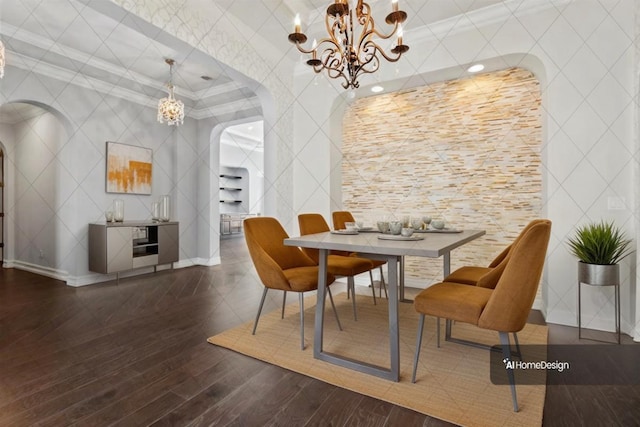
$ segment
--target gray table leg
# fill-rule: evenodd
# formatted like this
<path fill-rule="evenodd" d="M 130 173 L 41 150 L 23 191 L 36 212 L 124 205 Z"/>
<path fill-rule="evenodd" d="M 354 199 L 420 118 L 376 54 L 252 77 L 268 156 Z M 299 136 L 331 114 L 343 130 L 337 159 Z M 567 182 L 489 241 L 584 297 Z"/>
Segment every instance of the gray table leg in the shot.
<path fill-rule="evenodd" d="M 397 258 L 397 262 L 399 262 L 399 302 L 412 302 L 412 300 L 407 300 L 405 297 L 405 256 L 401 256 Z"/>
<path fill-rule="evenodd" d="M 449 275 L 450 275 L 450 252 L 447 252 L 443 254 L 443 279 Z"/>
<path fill-rule="evenodd" d="M 390 364 L 390 369 L 324 351 L 322 345 L 324 302 L 324 295 L 326 288 L 326 268 L 327 250 L 320 248 L 319 261 L 319 272 L 318 301 L 316 308 L 314 345 L 314 358 L 361 372 L 394 381 L 399 381 L 400 363 L 399 350 L 399 339 L 398 298 L 399 294 L 398 271 L 398 260 L 396 256 L 387 257 L 388 274 L 389 310 L 388 308 L 389 324 Z"/>
<path fill-rule="evenodd" d="M 398 292 L 399 288 L 398 283 L 389 283 L 389 304 L 388 308 L 389 322 L 390 363 L 390 380 L 399 381 L 399 372 L 400 368 L 399 355 L 399 339 Z M 389 277 L 398 278 L 396 270 L 397 264 L 390 258 L 388 262 L 389 270 Z M 400 265 L 401 271 L 401 280 L 402 292 L 404 292 L 404 279 L 403 274 L 404 268 L 404 257 L 401 257 L 401 261 Z"/>
<path fill-rule="evenodd" d="M 319 271 L 316 309 L 314 333 L 314 358 L 320 358 L 323 346 L 323 333 L 324 317 L 325 299 L 327 284 L 327 260 L 328 250 L 324 249 L 319 249 Z"/>

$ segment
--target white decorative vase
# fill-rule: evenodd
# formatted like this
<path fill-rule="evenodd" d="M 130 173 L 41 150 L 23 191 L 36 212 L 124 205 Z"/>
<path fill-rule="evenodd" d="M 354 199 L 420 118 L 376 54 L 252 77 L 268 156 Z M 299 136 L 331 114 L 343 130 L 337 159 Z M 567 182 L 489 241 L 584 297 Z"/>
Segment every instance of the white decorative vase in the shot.
<path fill-rule="evenodd" d="M 159 216 L 160 221 L 166 222 L 170 220 L 171 212 L 170 201 L 170 197 L 169 195 L 165 195 L 161 197 L 160 206 L 160 218 Z"/>
<path fill-rule="evenodd" d="M 161 212 L 160 206 L 160 202 L 152 202 L 151 210 L 152 212 L 152 220 L 154 221 L 158 221 L 160 218 L 160 210 Z"/>
<path fill-rule="evenodd" d="M 124 201 L 120 199 L 115 199 L 114 202 L 113 217 L 114 221 L 118 222 L 122 222 L 124 219 Z"/>

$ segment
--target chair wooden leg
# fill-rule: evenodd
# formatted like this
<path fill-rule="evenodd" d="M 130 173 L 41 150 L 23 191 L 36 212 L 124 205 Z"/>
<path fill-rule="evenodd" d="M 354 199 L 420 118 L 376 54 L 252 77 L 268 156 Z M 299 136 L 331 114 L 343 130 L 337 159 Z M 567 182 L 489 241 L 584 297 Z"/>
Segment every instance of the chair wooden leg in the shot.
<path fill-rule="evenodd" d="M 263 293 L 259 307 L 258 312 L 256 316 L 252 333 L 252 335 L 255 335 L 256 330 L 258 322 L 263 306 L 265 299 L 267 294 L 268 288 L 265 287 Z"/>
<path fill-rule="evenodd" d="M 422 339 L 424 325 L 425 315 L 421 313 L 419 316 L 419 320 L 415 351 L 414 356 L 414 360 L 412 378 L 412 383 L 416 383 L 416 376 L 419 357 Z"/>
<path fill-rule="evenodd" d="M 284 319 L 284 314 L 285 310 L 286 300 L 287 291 L 283 291 L 283 297 L 282 308 L 281 319 Z"/>
<path fill-rule="evenodd" d="M 351 293 L 354 317 L 354 320 L 357 321 L 357 313 L 356 304 L 354 276 L 349 276 L 348 279 L 348 288 L 352 289 L 351 290 Z"/>
<path fill-rule="evenodd" d="M 301 346 L 301 350 L 304 350 L 304 301 L 303 292 L 299 292 L 300 317 L 300 330 Z"/>
<path fill-rule="evenodd" d="M 508 360 L 511 360 L 511 354 L 509 338 L 509 334 L 506 332 L 499 332 L 499 335 L 502 349 L 503 357 Z M 516 395 L 515 380 L 514 373 L 512 369 L 507 369 L 507 373 L 510 385 L 514 412 L 518 412 L 517 396 Z"/>
<path fill-rule="evenodd" d="M 374 303 L 374 305 L 377 305 L 376 297 L 375 292 L 375 286 L 373 278 L 372 272 L 370 269 L 369 272 L 370 280 L 371 284 L 372 292 Z"/>
<path fill-rule="evenodd" d="M 332 307 L 334 312 L 337 323 L 340 331 L 344 330 L 342 329 L 340 321 L 338 315 L 334 302 L 332 295 L 332 293 L 330 287 L 327 287 L 327 289 Z"/>

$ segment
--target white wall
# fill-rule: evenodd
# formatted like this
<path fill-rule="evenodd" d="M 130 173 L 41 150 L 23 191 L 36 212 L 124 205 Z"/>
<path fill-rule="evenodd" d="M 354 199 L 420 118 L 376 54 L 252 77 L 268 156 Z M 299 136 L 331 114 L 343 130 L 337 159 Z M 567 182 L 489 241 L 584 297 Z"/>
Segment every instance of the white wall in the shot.
<path fill-rule="evenodd" d="M 6 179 L 16 197 L 6 197 L 7 206 L 5 219 L 11 238 L 6 241 L 7 248 L 11 248 L 13 255 L 5 258 L 7 266 L 11 266 L 12 261 L 17 259 L 29 265 L 37 265 L 53 270 L 62 263 L 65 254 L 57 249 L 58 234 L 65 232 L 60 229 L 61 224 L 54 214 L 65 201 L 62 197 L 63 193 L 55 185 L 63 171 L 59 170 L 59 164 L 55 161 L 56 155 L 67 140 L 68 136 L 62 123 L 52 114 L 41 110 L 43 114 L 11 125 L 0 125 L 14 134 L 5 140 L 7 160 L 14 166 L 11 175 L 7 174 Z"/>
<path fill-rule="evenodd" d="M 554 222 L 543 283 L 543 309 L 549 322 L 577 325 L 577 261 L 568 253 L 565 242 L 577 224 L 602 218 L 614 220 L 631 236 L 635 236 L 634 185 L 632 178 L 636 154 L 634 120 L 634 2 L 626 0 L 614 2 L 579 1 L 515 2 L 491 13 L 471 14 L 456 23 L 445 23 L 422 34 L 412 33 L 411 28 L 405 28 L 405 41 L 412 49 L 396 64 L 383 63 L 376 79 L 383 81 L 413 77 L 413 83 L 429 81 L 429 75 L 448 68 L 461 76 L 464 72 L 462 65 L 490 58 L 510 57 L 503 66 L 514 65 L 514 55 L 527 53 L 520 65 L 535 72 L 542 83 L 544 134 L 544 212 Z M 305 67 L 296 78 L 294 169 L 295 176 L 294 213 L 313 210 L 327 214 L 336 198 L 330 184 L 329 173 L 335 171 L 337 160 L 329 155 L 340 143 L 339 122 L 331 121 L 331 113 L 344 107 L 344 90 L 336 94 L 335 83 L 322 78 L 315 85 L 313 73 Z M 583 326 L 611 330 L 613 326 L 613 293 L 594 288 L 583 300 Z M 630 301 L 635 300 L 635 279 L 626 263 L 622 291 L 622 330 L 631 334 L 638 320 Z M 621 210 L 608 209 L 611 198 L 624 202 Z M 362 79 L 363 87 L 376 81 Z"/>
<path fill-rule="evenodd" d="M 6 263 L 66 280 L 69 285 L 81 285 L 110 278 L 88 272 L 87 223 L 104 221 L 104 213 L 118 197 L 125 202 L 125 220 L 151 219 L 150 204 L 164 194 L 172 195 L 172 219 L 180 221 L 180 265 L 191 265 L 198 262 L 197 191 L 197 129 L 195 121 L 188 119 L 178 129 L 156 122 L 156 110 L 18 68 L 9 67 L 0 87 L 0 104 L 16 101 L 28 101 L 50 106 L 50 112 L 14 128 L 14 136 L 2 131 L 3 141 L 7 150 L 7 162 L 15 168 L 7 185 L 15 188 L 15 194 L 8 199 L 8 226 L 15 231 L 9 235 L 15 249 L 9 247 Z M 152 195 L 111 194 L 105 191 L 105 160 L 106 140 L 151 148 L 153 152 L 153 174 Z"/>

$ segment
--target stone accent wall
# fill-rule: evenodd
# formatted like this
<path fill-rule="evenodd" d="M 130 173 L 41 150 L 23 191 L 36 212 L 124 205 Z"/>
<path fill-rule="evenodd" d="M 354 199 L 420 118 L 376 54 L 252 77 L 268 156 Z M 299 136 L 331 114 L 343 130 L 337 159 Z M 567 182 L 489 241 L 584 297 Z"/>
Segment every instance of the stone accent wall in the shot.
<path fill-rule="evenodd" d="M 462 79 L 431 84 L 421 87 L 356 100 L 347 111 L 343 124 L 342 194 L 344 208 L 369 225 L 375 226 L 376 220 L 426 215 L 445 220 L 449 227 L 467 229 L 486 229 L 486 236 L 452 253 L 452 270 L 463 265 L 486 265 L 517 236 L 521 229 L 532 219 L 542 216 L 541 125 L 541 94 L 538 80 L 531 72 L 517 67 Z M 408 257 L 406 261 L 406 275 L 408 282 L 429 282 L 442 280 L 442 261 Z"/>

